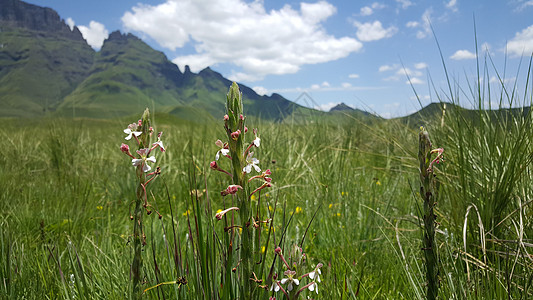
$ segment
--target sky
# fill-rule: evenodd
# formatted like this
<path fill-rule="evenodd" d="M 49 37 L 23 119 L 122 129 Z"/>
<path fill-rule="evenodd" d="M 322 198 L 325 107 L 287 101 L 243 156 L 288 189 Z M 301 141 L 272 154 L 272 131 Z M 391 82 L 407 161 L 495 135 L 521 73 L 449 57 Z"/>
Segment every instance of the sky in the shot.
<path fill-rule="evenodd" d="M 387 118 L 407 115 L 440 98 L 446 100 L 449 95 L 448 82 L 453 83 L 452 93 L 459 95 L 460 104 L 466 107 L 473 105 L 467 91 L 478 79 L 477 64 L 487 65 L 487 74 L 479 81 L 497 85 L 499 81 L 507 85 L 525 85 L 525 74 L 533 48 L 533 0 L 486 0 L 482 1 L 444 0 L 334 1 L 222 0 L 141 0 L 137 1 L 117 0 L 27 0 L 26 2 L 55 9 L 70 27 L 77 26 L 89 44 L 98 51 L 110 32 L 118 30 L 136 35 L 156 50 L 161 51 L 183 71 L 186 64 L 196 73 L 209 66 L 227 78 L 249 86 L 260 94 L 270 95 L 274 92 L 300 104 L 326 110 L 342 102 L 351 107 L 373 112 Z"/>

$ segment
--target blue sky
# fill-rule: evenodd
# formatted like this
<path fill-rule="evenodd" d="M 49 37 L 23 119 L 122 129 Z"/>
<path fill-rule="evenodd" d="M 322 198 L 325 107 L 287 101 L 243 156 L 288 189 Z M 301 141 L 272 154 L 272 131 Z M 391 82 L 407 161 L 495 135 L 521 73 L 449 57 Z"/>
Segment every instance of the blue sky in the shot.
<path fill-rule="evenodd" d="M 63 0 L 28 0 L 29 3 L 54 8 L 70 26 L 77 26 L 91 46 L 97 50 L 109 33 L 116 30 L 134 33 L 154 48 L 163 52 L 182 69 L 188 64 L 195 73 L 208 66 L 228 78 L 245 84 L 261 94 L 279 93 L 288 99 L 326 110 L 342 101 L 352 107 L 375 112 L 385 117 L 401 116 L 418 110 L 420 106 L 413 91 L 413 86 L 423 105 L 436 101 L 435 92 L 447 91 L 445 73 L 435 38 L 439 42 L 448 72 L 453 82 L 457 82 L 463 89 L 468 89 L 468 83 L 476 80 L 476 35 L 480 62 L 484 63 L 488 53 L 501 77 L 505 75 L 506 83 L 511 84 L 524 73 L 528 63 L 527 58 L 533 51 L 533 0 L 469 1 L 456 0 L 322 1 L 301 1 L 189 0 L 140 0 L 136 2 L 121 0 L 108 1 L 100 0 L 83 1 Z M 496 75 L 491 66 L 488 81 L 494 82 Z M 464 100 L 463 106 L 469 106 L 468 100 Z M 310 97 L 299 97 L 304 93 Z"/>

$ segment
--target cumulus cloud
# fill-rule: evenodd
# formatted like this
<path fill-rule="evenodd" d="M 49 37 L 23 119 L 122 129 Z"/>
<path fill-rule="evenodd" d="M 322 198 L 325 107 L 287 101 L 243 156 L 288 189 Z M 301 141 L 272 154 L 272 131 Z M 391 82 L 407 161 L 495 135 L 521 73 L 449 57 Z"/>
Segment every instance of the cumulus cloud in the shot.
<path fill-rule="evenodd" d="M 417 85 L 424 84 L 425 82 L 419 78 L 415 77 L 411 78 L 405 82 L 406 84 L 411 85 L 411 84 L 413 85 Z"/>
<path fill-rule="evenodd" d="M 267 94 L 268 92 L 269 91 L 265 88 L 261 86 L 256 86 L 252 88 L 257 94 L 262 96 Z"/>
<path fill-rule="evenodd" d="M 421 39 L 425 38 L 431 34 L 431 16 L 433 12 L 432 8 L 427 8 L 424 12 L 421 17 L 421 21 L 410 21 L 406 23 L 406 27 L 411 28 L 418 28 L 416 35 L 417 39 Z"/>
<path fill-rule="evenodd" d="M 356 34 L 359 39 L 364 42 L 380 40 L 381 39 L 392 37 L 398 30 L 396 27 L 392 26 L 386 29 L 382 25 L 380 21 L 373 21 L 375 22 L 362 23 L 358 22 L 354 22 L 354 26 L 357 27 L 357 32 Z"/>
<path fill-rule="evenodd" d="M 69 18 L 66 19 L 65 23 L 69 26 L 72 31 L 75 25 L 75 23 L 73 19 L 69 17 Z"/>
<path fill-rule="evenodd" d="M 399 68 L 399 65 L 398 64 L 394 64 L 392 65 L 384 65 L 380 66 L 378 70 L 380 71 L 378 72 L 384 72 L 394 70 Z"/>
<path fill-rule="evenodd" d="M 511 55 L 516 56 L 523 56 L 521 55 L 530 56 L 533 52 L 533 24 L 520 32 L 516 33 L 514 38 L 509 41 L 507 45 L 507 50 Z"/>
<path fill-rule="evenodd" d="M 89 27 L 85 26 L 78 26 L 78 28 L 82 34 L 83 38 L 86 40 L 89 45 L 95 49 L 100 49 L 104 41 L 109 35 L 108 31 L 103 24 L 95 21 L 90 21 Z"/>
<path fill-rule="evenodd" d="M 447 3 L 446 4 L 446 8 L 447 8 L 453 11 L 453 12 L 457 12 L 458 11 L 457 4 L 457 0 L 451 0 Z"/>
<path fill-rule="evenodd" d="M 356 79 L 360 77 L 360 75 L 358 74 L 349 74 L 348 77 L 352 79 Z"/>
<path fill-rule="evenodd" d="M 153 5 L 139 4 L 123 15 L 122 21 L 126 30 L 139 32 L 153 39 L 163 47 L 174 50 L 191 43 L 196 53 L 177 57 L 172 60 L 183 69 L 185 65 L 189 65 L 192 71 L 198 71 L 208 66 L 220 63 L 231 63 L 243 69 L 230 76 L 235 79 L 252 81 L 261 79 L 268 74 L 285 74 L 297 72 L 302 65 L 322 63 L 342 58 L 362 48 L 362 43 L 351 37 L 335 37 L 327 33 L 322 23 L 336 12 L 336 7 L 324 1 L 313 3 L 301 3 L 299 9 L 294 9 L 288 4 L 277 10 L 266 11 L 262 1 L 245 2 L 244 0 L 215 0 L 193 1 L 166 0 L 163 4 Z"/>
<path fill-rule="evenodd" d="M 413 66 L 417 69 L 425 69 L 429 66 L 426 63 L 422 62 L 418 63 L 417 63 Z"/>
<path fill-rule="evenodd" d="M 363 16 L 368 16 L 373 14 L 375 10 L 381 9 L 386 7 L 385 5 L 377 2 L 375 2 L 368 6 L 362 7 L 360 10 L 360 15 Z"/>
<path fill-rule="evenodd" d="M 476 58 L 476 54 L 471 52 L 467 50 L 457 50 L 450 58 L 454 60 L 461 60 L 474 59 Z"/>

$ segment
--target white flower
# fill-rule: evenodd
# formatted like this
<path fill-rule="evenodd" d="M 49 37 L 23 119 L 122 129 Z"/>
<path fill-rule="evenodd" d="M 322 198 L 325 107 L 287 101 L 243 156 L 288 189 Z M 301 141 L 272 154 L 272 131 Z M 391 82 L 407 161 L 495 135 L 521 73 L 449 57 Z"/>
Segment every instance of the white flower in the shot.
<path fill-rule="evenodd" d="M 274 281 L 270 289 L 270 291 L 278 292 L 280 289 L 280 287 L 277 281 Z"/>
<path fill-rule="evenodd" d="M 225 147 L 224 143 L 220 140 L 218 140 L 214 143 L 221 148 L 219 151 L 217 151 L 215 158 L 215 159 L 217 162 L 220 157 L 220 153 L 222 153 L 223 156 L 227 156 L 229 153 L 229 149 L 225 148 Z"/>
<path fill-rule="evenodd" d="M 257 137 L 253 140 L 253 144 L 256 146 L 254 147 L 260 147 L 260 138 L 256 136 Z"/>
<path fill-rule="evenodd" d="M 318 295 L 318 286 L 316 282 L 314 282 L 307 288 L 311 291 L 315 291 Z"/>
<path fill-rule="evenodd" d="M 155 156 L 147 157 L 147 153 L 148 154 L 150 149 L 146 148 L 143 149 L 141 149 L 137 150 L 137 152 L 141 158 L 139 159 L 132 159 L 132 164 L 133 166 L 137 166 L 142 165 L 142 168 L 143 172 L 147 172 L 151 170 L 151 168 L 147 163 L 148 161 L 153 163 L 157 162 Z"/>
<path fill-rule="evenodd" d="M 323 266 L 320 262 L 313 271 L 309 273 L 309 277 L 314 280 L 316 276 L 316 281 L 319 282 L 321 282 L 320 278 L 321 272 L 320 268 Z"/>
<path fill-rule="evenodd" d="M 250 173 L 252 168 L 253 167 L 257 172 L 261 172 L 261 169 L 256 165 L 260 162 L 259 161 L 257 158 L 253 158 L 253 152 L 249 152 L 246 159 L 247 165 L 243 168 L 243 172 L 248 173 Z"/>
<path fill-rule="evenodd" d="M 137 137 L 143 133 L 140 131 L 133 131 L 132 129 L 128 128 L 126 129 L 124 129 L 124 133 L 128 134 L 125 138 L 126 140 L 130 140 L 134 134 Z"/>
<path fill-rule="evenodd" d="M 294 287 L 293 286 L 293 282 L 295 285 L 299 285 L 299 281 L 296 277 L 295 279 L 294 276 L 296 273 L 296 271 L 295 271 L 288 270 L 283 273 L 288 276 L 287 278 L 283 278 L 281 281 L 281 285 L 282 284 L 288 283 L 287 287 L 287 291 L 292 291 Z"/>

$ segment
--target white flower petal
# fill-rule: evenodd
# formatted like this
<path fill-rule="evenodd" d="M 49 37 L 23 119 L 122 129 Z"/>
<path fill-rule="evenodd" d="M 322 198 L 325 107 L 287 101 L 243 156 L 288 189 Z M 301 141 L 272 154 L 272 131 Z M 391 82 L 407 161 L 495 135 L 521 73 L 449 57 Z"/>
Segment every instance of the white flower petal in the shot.
<path fill-rule="evenodd" d="M 316 278 L 315 277 L 315 271 L 313 271 L 309 273 L 309 277 L 312 279 Z"/>
<path fill-rule="evenodd" d="M 261 172 L 261 169 L 255 164 L 250 165 L 254 167 L 254 168 L 257 172 Z"/>
<path fill-rule="evenodd" d="M 130 134 L 132 133 L 131 129 L 128 128 L 123 130 L 125 132 L 123 133 Z"/>
<path fill-rule="evenodd" d="M 243 172 L 250 173 L 251 171 L 252 165 L 250 164 L 248 165 L 243 168 Z"/>
<path fill-rule="evenodd" d="M 220 151 L 224 156 L 225 154 L 225 156 L 229 154 L 229 149 L 221 149 Z"/>
<path fill-rule="evenodd" d="M 295 278 L 293 280 L 296 285 L 299 285 L 299 280 Z"/>
<path fill-rule="evenodd" d="M 253 142 L 256 147 L 260 147 L 260 138 L 258 137 L 256 137 Z"/>
<path fill-rule="evenodd" d="M 252 164 L 258 164 L 259 162 L 260 161 L 256 158 L 253 158 L 252 160 Z"/>
<path fill-rule="evenodd" d="M 219 155 L 220 151 L 217 151 L 215 158 L 216 161 L 218 161 L 220 156 Z"/>
<path fill-rule="evenodd" d="M 288 284 L 287 289 L 288 291 L 292 291 L 293 288 L 292 281 Z"/>
<path fill-rule="evenodd" d="M 146 159 L 146 160 L 151 162 L 156 163 L 156 159 L 155 156 L 152 156 Z"/>
<path fill-rule="evenodd" d="M 131 132 L 136 136 L 138 136 L 142 134 L 142 132 L 140 131 L 133 131 L 135 132 Z"/>
<path fill-rule="evenodd" d="M 132 164 L 133 166 L 137 166 L 141 164 L 143 160 L 141 159 L 132 159 Z"/>
<path fill-rule="evenodd" d="M 148 164 L 144 164 L 143 167 L 143 172 L 147 172 L 151 170 L 151 168 Z"/>
<path fill-rule="evenodd" d="M 285 284 L 288 280 L 287 278 L 283 278 L 281 281 L 281 284 Z"/>

